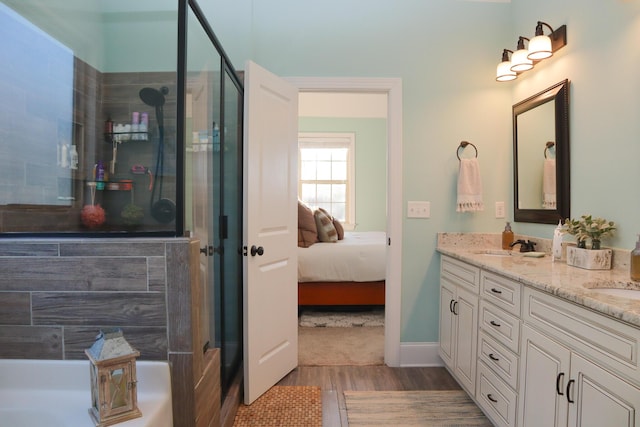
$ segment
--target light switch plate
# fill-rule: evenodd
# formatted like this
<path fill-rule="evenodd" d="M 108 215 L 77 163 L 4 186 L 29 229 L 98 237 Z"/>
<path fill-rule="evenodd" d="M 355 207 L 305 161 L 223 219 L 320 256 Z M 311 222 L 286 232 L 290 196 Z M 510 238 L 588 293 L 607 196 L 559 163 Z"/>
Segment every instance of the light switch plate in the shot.
<path fill-rule="evenodd" d="M 430 201 L 408 201 L 407 216 L 409 218 L 430 218 Z"/>
<path fill-rule="evenodd" d="M 498 218 L 505 218 L 505 202 L 503 201 L 499 201 L 495 203 L 495 217 Z"/>

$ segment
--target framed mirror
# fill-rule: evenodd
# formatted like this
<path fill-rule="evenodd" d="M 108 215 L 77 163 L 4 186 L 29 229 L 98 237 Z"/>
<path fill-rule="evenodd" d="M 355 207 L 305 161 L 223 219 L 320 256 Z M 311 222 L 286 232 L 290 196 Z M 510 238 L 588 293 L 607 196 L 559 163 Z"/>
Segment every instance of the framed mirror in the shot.
<path fill-rule="evenodd" d="M 569 149 L 569 80 L 564 80 L 516 104 L 512 107 L 514 168 L 514 221 L 538 223 L 557 224 L 559 220 L 570 217 L 570 172 Z"/>

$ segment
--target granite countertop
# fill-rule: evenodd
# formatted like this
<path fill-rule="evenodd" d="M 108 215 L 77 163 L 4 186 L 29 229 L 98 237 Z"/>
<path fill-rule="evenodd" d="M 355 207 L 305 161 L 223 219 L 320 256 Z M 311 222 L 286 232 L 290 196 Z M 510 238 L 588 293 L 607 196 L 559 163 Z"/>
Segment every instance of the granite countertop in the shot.
<path fill-rule="evenodd" d="M 474 234 L 469 235 L 445 233 L 439 233 L 437 249 L 440 253 L 475 265 L 487 271 L 497 273 L 531 287 L 546 292 L 622 321 L 640 327 L 640 298 L 636 299 L 605 294 L 593 288 L 633 289 L 640 294 L 640 282 L 630 281 L 628 269 L 617 267 L 610 270 L 587 270 L 567 265 L 564 259 L 554 262 L 548 252 L 544 257 L 538 258 L 525 257 L 517 251 L 509 255 L 501 255 L 499 236 Z M 542 246 L 546 246 L 546 242 L 540 242 Z"/>

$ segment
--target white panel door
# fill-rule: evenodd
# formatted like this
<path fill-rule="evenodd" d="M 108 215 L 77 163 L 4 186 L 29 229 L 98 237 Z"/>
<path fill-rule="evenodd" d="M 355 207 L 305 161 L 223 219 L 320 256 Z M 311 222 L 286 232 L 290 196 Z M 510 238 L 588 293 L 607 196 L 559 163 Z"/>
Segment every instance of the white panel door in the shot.
<path fill-rule="evenodd" d="M 249 61 L 245 69 L 244 118 L 244 251 L 244 356 L 244 403 L 250 404 L 298 365 L 297 318 L 297 116 L 298 92 L 296 88 L 268 71 Z"/>

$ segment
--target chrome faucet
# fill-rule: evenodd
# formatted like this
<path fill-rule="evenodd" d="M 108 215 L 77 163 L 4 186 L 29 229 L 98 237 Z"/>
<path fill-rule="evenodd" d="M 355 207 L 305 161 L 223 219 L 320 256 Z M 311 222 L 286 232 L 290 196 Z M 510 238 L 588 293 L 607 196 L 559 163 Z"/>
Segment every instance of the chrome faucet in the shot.
<path fill-rule="evenodd" d="M 510 245 L 511 248 L 512 247 L 517 244 L 520 244 L 520 252 L 531 252 L 535 251 L 535 247 L 536 243 L 529 240 L 525 241 L 521 239 L 517 240 Z"/>

